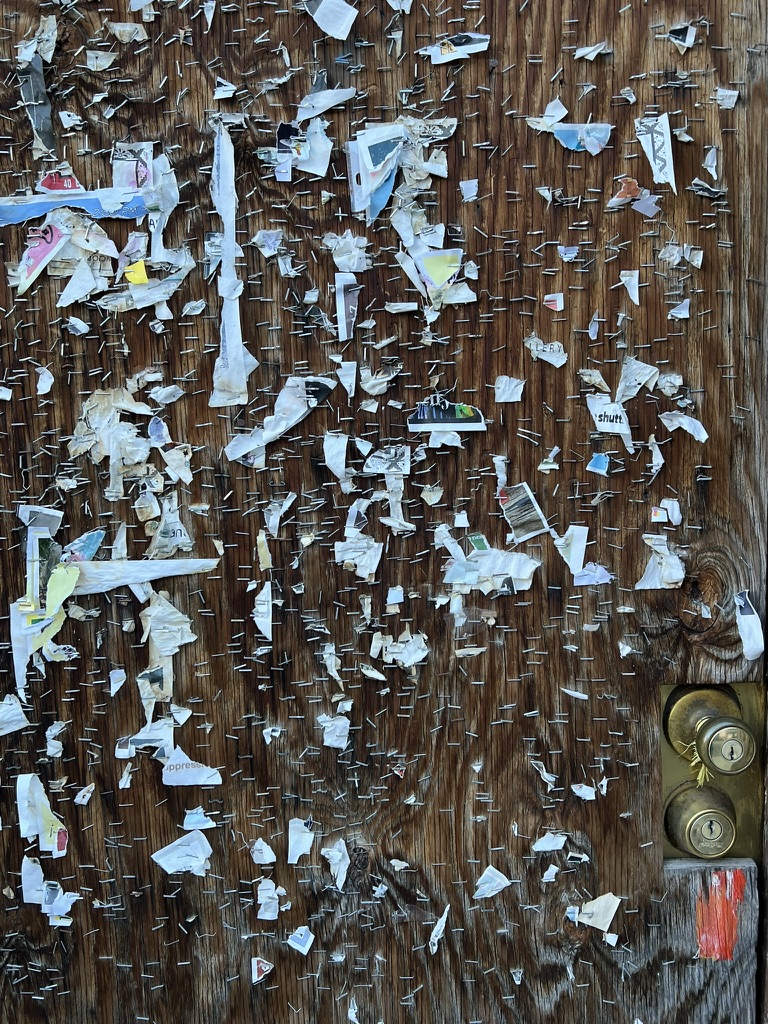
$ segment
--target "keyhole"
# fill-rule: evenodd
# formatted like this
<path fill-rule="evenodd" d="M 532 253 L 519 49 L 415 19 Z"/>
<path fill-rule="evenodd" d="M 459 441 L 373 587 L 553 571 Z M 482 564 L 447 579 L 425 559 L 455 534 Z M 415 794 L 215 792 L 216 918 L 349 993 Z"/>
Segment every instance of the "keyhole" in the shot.
<path fill-rule="evenodd" d="M 723 834 L 723 829 L 721 821 L 716 818 L 709 818 L 706 822 L 702 822 L 700 838 L 706 843 L 715 843 L 720 840 Z"/>
<path fill-rule="evenodd" d="M 743 759 L 745 752 L 744 744 L 737 737 L 724 737 L 721 749 L 721 756 L 724 762 L 728 762 L 735 765 Z"/>

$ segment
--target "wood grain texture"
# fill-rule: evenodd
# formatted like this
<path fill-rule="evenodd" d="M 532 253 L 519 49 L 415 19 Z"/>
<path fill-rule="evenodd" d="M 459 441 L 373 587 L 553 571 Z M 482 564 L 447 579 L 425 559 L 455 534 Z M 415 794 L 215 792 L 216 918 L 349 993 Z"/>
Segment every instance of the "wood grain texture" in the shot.
<path fill-rule="evenodd" d="M 732 15 L 719 4 L 615 3 L 415 4 L 411 16 L 398 16 L 383 2 L 363 5 L 350 41 L 323 40 L 308 15 L 267 2 L 219 6 L 208 33 L 196 8 L 160 4 L 146 47 L 114 45 L 119 61 L 106 73 L 86 71 L 82 49 L 107 42 L 101 19 L 138 20 L 121 0 L 59 9 L 59 42 L 47 78 L 53 109 L 78 112 L 89 127 L 66 140 L 66 157 L 86 187 L 109 182 L 112 141 L 155 139 L 167 152 L 182 188 L 165 242 L 187 241 L 199 263 L 171 304 L 178 320 L 159 338 L 140 313 L 108 318 L 89 305 L 70 309 L 92 325 L 82 340 L 62 333 L 56 283 L 45 277 L 22 299 L 0 283 L 2 379 L 17 396 L 3 411 L 1 580 L 8 603 L 25 589 L 18 502 L 53 504 L 65 510 L 63 536 L 128 522 L 132 557 L 142 557 L 147 542 L 127 500 L 104 500 L 105 467 L 68 459 L 66 443 L 87 395 L 155 364 L 188 392 L 167 414 L 172 437 L 195 445 L 193 484 L 177 490 L 200 557 L 226 546 L 219 573 L 162 583 L 199 638 L 175 657 L 176 700 L 195 712 L 176 737 L 188 754 L 222 770 L 226 784 L 208 792 L 165 789 L 157 762 L 141 755 L 130 791 L 119 791 L 115 741 L 140 727 L 144 715 L 133 679 L 147 664 L 146 648 L 120 624 L 141 609 L 128 590 L 80 601 L 102 612 L 92 623 L 68 622 L 59 637 L 82 655 L 31 683 L 33 729 L 0 740 L 0 863 L 16 899 L 4 897 L 0 1007 L 8 1023 L 247 1020 L 344 1022 L 354 998 L 360 1021 L 671 1022 L 749 1020 L 756 879 L 751 871 L 745 929 L 733 964 L 695 961 L 695 886 L 662 861 L 658 684 L 761 679 L 762 663 L 742 659 L 732 595 L 747 586 L 762 617 L 765 610 L 766 167 L 761 122 L 766 100 L 766 3 L 751 2 Z M 457 116 L 460 129 L 446 145 L 449 179 L 435 180 L 430 213 L 480 266 L 477 304 L 444 309 L 426 348 L 418 320 L 387 314 L 384 302 L 417 298 L 393 259 L 397 241 L 385 214 L 369 231 L 350 216 L 343 143 L 368 121 L 403 114 Z M 429 451 L 406 486 L 406 512 L 418 532 L 395 539 L 374 513 L 368 533 L 385 542 L 385 556 L 370 588 L 332 560 L 350 503 L 323 462 L 323 431 L 340 427 L 378 445 L 406 438 L 405 416 L 429 390 L 430 375 L 485 412 L 489 431 L 464 437 L 464 450 Z M 344 356 L 374 365 L 397 353 L 406 367 L 374 415 L 338 395 L 270 449 L 265 472 L 228 462 L 221 449 L 236 432 L 261 422 L 286 376 L 295 370 L 330 373 L 341 346 L 304 322 L 300 298 L 314 286 L 331 317 L 333 265 L 321 236 L 348 228 L 371 239 L 376 265 L 362 276 L 364 315 L 377 319 L 374 334 L 359 333 Z M 531 591 L 514 597 L 465 598 L 470 620 L 458 637 L 452 617 L 433 599 L 447 592 L 431 532 L 459 510 L 499 548 L 506 544 L 491 456 L 508 455 L 508 479 L 529 482 L 553 527 L 590 526 L 590 557 L 617 576 L 610 587 L 578 588 L 547 535 L 522 547 L 543 562 Z M 235 133 L 240 244 L 261 228 L 282 226 L 302 274 L 291 282 L 248 245 L 242 262 L 244 336 L 259 361 L 243 410 L 208 409 L 218 335 L 218 299 L 202 271 L 204 233 L 221 227 L 208 194 L 213 145 L 205 113 L 218 107 L 248 114 L 246 130 Z M 681 374 L 710 441 L 665 433 L 656 416 L 674 403 L 644 392 L 628 405 L 635 438 L 663 437 L 666 467 L 650 484 L 647 447 L 628 458 L 617 439 L 594 436 L 577 369 L 598 367 L 613 387 L 627 353 Z M 22 899 L 14 775 L 28 771 L 68 784 L 51 802 L 70 828 L 70 852 L 63 861 L 42 860 L 47 876 L 82 892 L 71 931 L 56 932 Z M 328 116 L 337 143 L 328 180 L 277 184 L 255 157 L 322 70 L 359 97 Z M 656 104 L 696 140 L 674 145 L 678 195 L 659 185 L 663 212 L 652 224 L 631 210 L 604 212 L 621 174 L 653 187 L 632 119 Z M 2 31 L 0 190 L 35 185 L 30 131 L 14 76 L 14 45 L 38 24 L 39 6 L 21 0 Z M 263 578 L 254 551 L 267 502 L 292 490 L 300 495 L 271 549 L 280 593 L 272 655 L 257 655 L 247 581 Z M 389 669 L 387 688 L 360 675 L 372 634 L 359 617 L 359 594 L 372 594 L 375 619 L 396 634 L 408 623 L 429 636 L 430 660 L 415 676 Z M 686 580 L 678 591 L 634 593 L 647 559 L 651 506 L 677 496 L 684 524 L 668 535 L 686 556 Z M 220 821 L 208 877 L 163 876 L 149 855 L 179 836 L 185 809 L 201 804 Z M 525 123 L 558 94 L 576 120 L 614 123 L 610 147 L 597 157 L 569 152 Z M 335 641 L 352 710 L 352 745 L 342 754 L 322 746 L 317 720 L 337 690 L 319 658 L 321 642 Z M 273 924 L 256 919 L 257 879 L 247 844 L 262 836 L 279 854 L 271 875 L 293 905 Z M 565 918 L 565 908 L 611 890 L 621 897 L 615 950 Z M 414 52 L 443 32 L 490 31 L 491 49 L 460 64 L 433 68 Z M 312 814 L 319 834 L 309 861 L 286 867 L 288 818 Z M 728 202 L 713 204 L 685 190 L 714 144 Z M 705 249 L 701 271 L 666 270 L 657 253 L 673 237 Z M 588 864 L 530 853 L 532 842 L 547 828 L 563 829 Z M 353 863 L 344 893 L 335 892 L 319 848 L 344 837 Z M 533 330 L 570 351 L 566 368 L 531 362 L 522 340 Z M 661 35 L 684 15 L 705 17 L 695 49 L 681 57 Z M 473 902 L 475 881 L 490 862 L 515 882 L 492 900 Z M 495 405 L 491 385 L 499 373 L 527 378 L 522 405 Z M 61 763 L 45 757 L 45 728 L 56 719 L 70 720 Z M 298 74 L 278 91 L 261 92 L 260 83 L 279 72 L 282 41 Z M 605 482 L 584 470 L 591 450 L 611 451 L 616 472 Z M 306 960 L 284 944 L 289 933 L 308 922 L 317 939 Z M 607 39 L 614 52 L 591 63 L 573 61 L 572 48 Z M 607 777 L 606 797 L 583 804 L 569 785 Z M 624 269 L 641 270 L 641 306 L 615 287 Z M 18 260 L 27 230 L 0 231 L 5 261 Z M 387 587 L 401 584 L 408 595 L 399 617 L 384 616 Z M 581 245 L 585 262 L 564 265 L 545 242 Z M 35 365 L 48 365 L 57 381 L 49 398 L 35 395 Z M 433 510 L 421 502 L 417 485 L 440 482 L 446 497 Z M 265 983 L 250 987 L 251 955 L 276 964 Z M 741 93 L 734 111 L 719 110 L 713 90 L 733 84 Z M 3 625 L 3 694 L 14 689 L 6 618 Z M 105 681 L 114 666 L 125 666 L 129 681 L 113 701 Z M 579 202 L 549 207 L 534 189 L 544 184 Z M 233 101 L 213 101 L 216 74 L 239 86 Z M 449 904 L 447 933 L 433 956 L 429 932 Z M 457 182 L 478 177 L 480 201 L 462 205 Z M 691 295 L 691 320 L 667 321 L 668 307 Z M 552 315 L 540 300 L 554 290 L 566 293 L 566 311 Z M 207 298 L 202 318 L 179 320 L 184 301 Z M 550 794 L 529 761 L 541 760 L 559 779 Z M 561 469 L 546 477 L 536 467 L 557 444 Z M 85 809 L 71 803 L 78 788 L 93 780 L 97 793 Z M 53 484 L 58 473 L 79 475 L 78 489 L 63 495 Z M 400 26 L 405 57 L 397 64 L 387 38 Z M 120 248 L 129 227 L 110 220 L 104 224 Z M 584 333 L 596 309 L 603 323 L 596 343 Z M 487 650 L 461 661 L 454 653 L 469 642 Z M 261 739 L 265 724 L 286 730 L 270 746 Z M 378 353 L 369 343 L 397 334 L 400 342 Z M 205 520 L 186 510 L 196 500 L 212 505 Z M 556 883 L 541 882 L 550 861 L 561 867 Z M 588 702 L 563 695 L 562 686 L 584 691 Z M 627 85 L 638 95 L 632 107 L 619 94 Z M 619 641 L 639 652 L 621 661 Z"/>
<path fill-rule="evenodd" d="M 630 985 L 637 985 L 639 999 L 635 1011 L 640 1019 L 666 1021 L 686 1020 L 692 1022 L 754 1020 L 753 983 L 756 967 L 756 946 L 758 931 L 758 894 L 757 871 L 753 861 L 733 859 L 719 862 L 716 866 L 693 860 L 670 861 L 665 866 L 663 875 L 666 886 L 666 898 L 656 909 L 665 924 L 658 930 L 660 941 L 652 940 L 645 945 L 640 958 L 648 966 L 645 973 L 632 975 Z M 735 878 L 738 890 L 744 882 L 742 899 L 736 899 L 731 888 L 728 897 L 738 921 L 732 962 L 711 959 L 712 948 L 702 948 L 701 934 L 697 926 L 696 906 L 712 903 L 721 879 Z M 626 956 L 627 973 L 632 973 L 635 949 Z M 686 955 L 685 950 L 694 950 L 691 956 Z"/>

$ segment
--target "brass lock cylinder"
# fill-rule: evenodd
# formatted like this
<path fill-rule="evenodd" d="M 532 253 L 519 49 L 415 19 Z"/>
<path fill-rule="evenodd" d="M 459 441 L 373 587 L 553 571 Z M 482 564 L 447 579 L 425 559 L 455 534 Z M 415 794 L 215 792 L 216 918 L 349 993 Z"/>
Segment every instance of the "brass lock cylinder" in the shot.
<path fill-rule="evenodd" d="M 699 858 L 722 858 L 732 846 L 736 838 L 736 817 L 733 805 L 725 794 L 711 787 L 690 785 L 678 791 L 668 803 L 665 815 L 665 830 L 670 841 L 680 851 Z"/>
<path fill-rule="evenodd" d="M 685 759 L 693 760 L 695 754 L 710 772 L 725 775 L 733 775 L 745 771 L 752 763 L 756 754 L 756 743 L 754 735 L 741 716 L 741 707 L 733 691 L 726 687 L 691 688 L 682 686 L 671 694 L 665 708 L 664 727 L 670 745 Z"/>

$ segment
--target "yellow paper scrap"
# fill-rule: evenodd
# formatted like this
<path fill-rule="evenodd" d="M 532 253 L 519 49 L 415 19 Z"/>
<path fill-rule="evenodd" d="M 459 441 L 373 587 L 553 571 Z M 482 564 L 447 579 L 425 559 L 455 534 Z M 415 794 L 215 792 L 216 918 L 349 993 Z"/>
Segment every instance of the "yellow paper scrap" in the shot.
<path fill-rule="evenodd" d="M 59 563 L 53 570 L 49 578 L 46 591 L 46 616 L 53 615 L 60 609 L 64 602 L 72 593 L 78 581 L 80 571 L 76 564 L 70 563 Z"/>
<path fill-rule="evenodd" d="M 130 265 L 125 268 L 124 275 L 127 281 L 132 284 L 144 284 L 148 283 L 148 277 L 146 271 L 144 259 Z"/>

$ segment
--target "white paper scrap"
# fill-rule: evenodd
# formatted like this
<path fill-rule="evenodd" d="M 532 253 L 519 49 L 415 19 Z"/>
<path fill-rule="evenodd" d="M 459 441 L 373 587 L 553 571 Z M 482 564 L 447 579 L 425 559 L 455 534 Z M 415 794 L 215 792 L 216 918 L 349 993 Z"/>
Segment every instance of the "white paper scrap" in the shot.
<path fill-rule="evenodd" d="M 337 888 L 343 890 L 344 885 L 349 867 L 351 862 L 345 841 L 340 838 L 333 846 L 321 849 L 321 855 L 327 860 Z"/>
<path fill-rule="evenodd" d="M 274 968 L 274 964 L 261 957 L 257 956 L 251 958 L 251 981 L 254 986 L 262 981 Z"/>
<path fill-rule="evenodd" d="M 695 418 L 679 412 L 673 411 L 660 414 L 659 418 L 671 433 L 680 428 L 689 433 L 698 441 L 702 443 L 707 441 L 709 436 L 702 423 Z"/>
<path fill-rule="evenodd" d="M 10 694 L 5 696 L 0 704 L 0 736 L 4 736 L 24 728 L 31 725 L 25 714 L 20 700 L 17 696 Z"/>
<path fill-rule="evenodd" d="M 314 934 L 310 930 L 307 925 L 298 927 L 287 939 L 287 944 L 305 956 L 308 954 L 315 940 Z"/>
<path fill-rule="evenodd" d="M 305 821 L 299 818 L 292 818 L 289 822 L 289 828 L 288 865 L 298 863 L 299 858 L 310 853 L 315 836 L 314 832 L 308 826 Z"/>
<path fill-rule="evenodd" d="M 209 858 L 212 853 L 212 848 L 202 831 L 195 830 L 157 851 L 151 855 L 153 861 L 169 874 L 188 872 L 201 877 L 205 876 L 210 866 Z"/>
<path fill-rule="evenodd" d="M 500 871 L 492 866 L 490 864 L 483 872 L 477 882 L 474 894 L 472 899 L 482 899 L 489 898 L 497 894 L 512 884 L 511 880 Z"/>
<path fill-rule="evenodd" d="M 162 778 L 163 783 L 168 786 L 199 786 L 222 785 L 222 777 L 219 771 L 191 759 L 180 747 L 176 747 L 171 754 L 163 767 Z"/>
<path fill-rule="evenodd" d="M 351 721 L 345 716 L 341 715 L 331 716 L 322 714 L 317 717 L 317 722 L 323 730 L 323 745 L 335 749 L 344 750 L 347 746 Z"/>
<path fill-rule="evenodd" d="M 644 534 L 642 539 L 647 546 L 651 548 L 652 553 L 642 577 L 635 585 L 635 590 L 668 589 L 680 588 L 685 577 L 685 567 L 680 557 L 669 549 L 669 541 L 667 536 L 651 534 Z"/>
<path fill-rule="evenodd" d="M 498 403 L 507 402 L 511 403 L 521 401 L 525 380 L 505 375 L 501 375 L 496 378 L 494 386 L 495 394 L 495 401 Z"/>
<path fill-rule="evenodd" d="M 603 932 L 607 932 L 616 913 L 621 903 L 621 899 L 609 892 L 583 904 L 578 916 L 578 923 L 588 925 Z"/>
<path fill-rule="evenodd" d="M 345 40 L 350 32 L 358 13 L 357 9 L 342 0 L 305 0 L 304 6 L 319 28 L 327 35 L 339 40 Z"/>
<path fill-rule="evenodd" d="M 19 774 L 16 779 L 16 794 L 21 838 L 30 839 L 37 838 L 40 851 L 50 852 L 55 860 L 66 855 L 69 837 L 67 829 L 62 822 L 53 812 L 41 781 L 36 774 Z"/>
<path fill-rule="evenodd" d="M 443 937 L 447 923 L 447 919 L 450 909 L 449 904 L 435 924 L 433 928 L 428 941 L 430 952 L 433 956 L 437 952 L 440 939 Z"/>
<path fill-rule="evenodd" d="M 203 829 L 216 828 L 218 824 L 204 812 L 201 805 L 196 808 L 191 810 L 185 810 L 185 815 L 182 827 L 185 831 L 193 831 L 197 829 Z"/>
<path fill-rule="evenodd" d="M 675 180 L 674 163 L 672 148 L 669 115 L 665 113 L 659 116 L 647 116 L 635 119 L 635 129 L 636 135 L 651 166 L 653 173 L 653 181 L 657 184 L 669 183 L 675 195 L 677 191 Z"/>
<path fill-rule="evenodd" d="M 748 591 L 742 591 L 733 596 L 736 608 L 736 619 L 739 635 L 742 641 L 743 655 L 746 660 L 752 661 L 758 659 L 764 651 L 764 636 L 760 619 L 749 597 Z"/>
<path fill-rule="evenodd" d="M 270 864 L 276 862 L 276 854 L 270 845 L 264 839 L 260 838 L 253 841 L 250 845 L 250 854 L 255 864 L 262 865 Z"/>
<path fill-rule="evenodd" d="M 564 846 L 567 840 L 567 836 L 560 833 L 550 832 L 539 838 L 533 845 L 531 850 L 535 853 L 542 852 L 551 852 L 561 850 Z"/>

